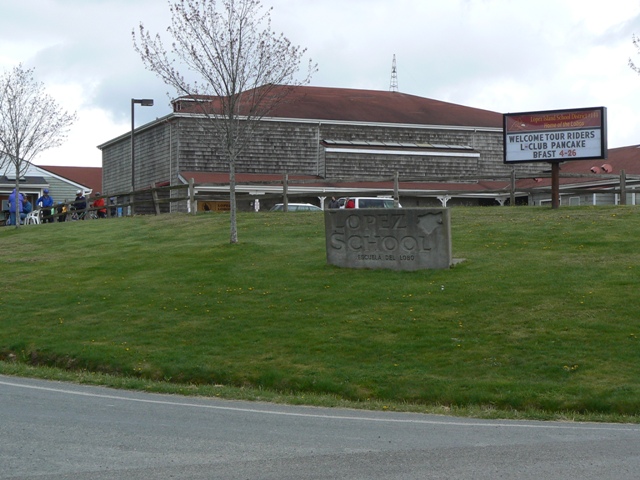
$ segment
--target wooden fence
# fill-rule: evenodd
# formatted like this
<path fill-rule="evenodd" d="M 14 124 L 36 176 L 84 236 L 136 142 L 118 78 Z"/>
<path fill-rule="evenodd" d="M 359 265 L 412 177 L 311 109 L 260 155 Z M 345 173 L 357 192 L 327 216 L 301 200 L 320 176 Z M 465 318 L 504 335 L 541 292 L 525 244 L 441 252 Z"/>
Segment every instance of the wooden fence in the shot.
<path fill-rule="evenodd" d="M 469 189 L 460 190 L 446 189 L 439 191 L 429 190 L 430 195 L 461 195 L 477 193 L 511 196 L 511 205 L 515 204 L 516 193 L 541 194 L 551 194 L 551 187 L 516 188 L 517 180 L 552 178 L 550 173 L 544 173 L 520 175 L 513 172 L 507 176 L 426 177 L 386 177 L 363 180 L 359 178 L 341 178 L 328 180 L 314 179 L 291 179 L 288 173 L 283 175 L 281 180 L 267 181 L 252 181 L 251 186 L 282 186 L 281 192 L 257 195 L 237 194 L 242 199 L 277 199 L 286 205 L 289 198 L 314 195 L 327 196 L 326 188 L 337 184 L 362 183 L 392 183 L 394 197 L 399 198 L 399 183 L 465 183 L 474 184 L 480 182 L 505 182 L 508 187 L 492 189 L 483 188 L 476 191 Z M 108 216 L 120 210 L 124 214 L 143 213 L 160 214 L 163 210 L 162 206 L 177 202 L 187 202 L 187 211 L 194 215 L 197 210 L 197 202 L 218 201 L 229 201 L 228 193 L 196 193 L 196 187 L 192 178 L 188 184 L 158 187 L 153 186 L 133 193 L 124 192 L 106 196 L 108 204 L 111 198 L 117 200 L 108 206 Z M 621 205 L 626 203 L 627 182 L 640 183 L 640 176 L 627 176 L 623 170 L 620 175 L 606 174 L 560 174 L 560 178 L 569 179 L 584 179 L 596 181 L 606 180 L 618 186 L 607 188 L 606 193 L 619 194 Z M 577 185 L 573 188 L 563 188 L 563 194 L 576 194 L 605 193 L 601 187 L 581 187 Z M 292 186 L 309 185 L 317 186 L 317 192 L 291 193 L 288 189 Z M 228 182 L 208 183 L 209 186 L 228 186 Z M 389 193 L 389 189 L 381 189 L 380 193 Z M 88 206 L 87 211 L 96 209 Z"/>
<path fill-rule="evenodd" d="M 551 187 L 516 188 L 516 180 L 551 178 L 551 173 L 530 174 L 521 176 L 514 173 L 508 176 L 427 177 L 386 177 L 363 180 L 359 178 L 344 178 L 327 180 L 315 179 L 290 179 L 288 174 L 284 174 L 281 180 L 250 182 L 255 186 L 282 186 L 281 192 L 260 195 L 238 194 L 242 199 L 277 199 L 286 205 L 289 198 L 314 195 L 321 196 L 328 196 L 327 187 L 347 183 L 392 183 L 394 197 L 398 199 L 400 182 L 439 183 L 452 183 L 505 182 L 508 186 L 504 188 L 467 190 L 444 189 L 440 191 L 429 190 L 429 195 L 467 195 L 475 193 L 492 194 L 511 197 L 511 204 L 515 206 L 515 197 L 517 193 L 542 194 L 551 193 Z M 123 192 L 87 198 L 86 208 L 78 210 L 74 209 L 74 200 L 56 205 L 53 217 L 57 221 L 61 218 L 71 221 L 73 214 L 90 219 L 97 210 L 106 208 L 108 217 L 138 214 L 160 214 L 171 210 L 163 207 L 176 202 L 186 202 L 186 211 L 194 215 L 197 210 L 197 202 L 217 202 L 230 200 L 228 193 L 208 194 L 196 194 L 196 187 L 192 178 L 188 184 L 158 187 L 154 186 L 134 192 Z M 620 195 L 620 204 L 626 204 L 627 182 L 640 183 L 640 176 L 627 176 L 623 170 L 620 175 L 604 174 L 560 174 L 560 178 L 599 180 L 609 180 L 610 184 L 605 192 L 601 187 L 576 187 L 562 190 L 563 194 L 572 194 L 607 193 Z M 290 193 L 288 189 L 292 186 L 311 185 L 318 187 L 318 192 Z M 105 207 L 92 207 L 92 203 L 99 198 L 105 198 Z M 228 186 L 228 182 L 206 185 Z M 403 193 L 403 196 L 416 196 L 420 194 Z M 390 193 L 388 189 L 381 189 L 379 193 Z M 376 192 L 369 189 L 370 195 Z"/>

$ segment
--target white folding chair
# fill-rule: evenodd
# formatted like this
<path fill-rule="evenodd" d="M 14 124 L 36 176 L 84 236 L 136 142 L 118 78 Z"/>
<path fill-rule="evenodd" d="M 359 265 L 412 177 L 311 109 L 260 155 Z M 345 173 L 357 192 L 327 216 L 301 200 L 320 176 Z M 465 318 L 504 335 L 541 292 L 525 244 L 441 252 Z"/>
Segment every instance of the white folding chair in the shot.
<path fill-rule="evenodd" d="M 24 225 L 33 224 L 40 224 L 40 210 L 36 210 L 29 213 L 24 220 Z"/>

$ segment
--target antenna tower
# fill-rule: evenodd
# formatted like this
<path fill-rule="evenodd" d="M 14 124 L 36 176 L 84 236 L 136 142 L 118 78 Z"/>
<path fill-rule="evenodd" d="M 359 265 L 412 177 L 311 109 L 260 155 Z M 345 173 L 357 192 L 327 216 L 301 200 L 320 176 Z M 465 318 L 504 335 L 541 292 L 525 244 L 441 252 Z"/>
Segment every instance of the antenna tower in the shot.
<path fill-rule="evenodd" d="M 393 92 L 398 92 L 398 81 L 397 74 L 396 61 L 396 57 L 394 53 L 393 57 L 392 66 L 390 85 L 389 91 Z"/>

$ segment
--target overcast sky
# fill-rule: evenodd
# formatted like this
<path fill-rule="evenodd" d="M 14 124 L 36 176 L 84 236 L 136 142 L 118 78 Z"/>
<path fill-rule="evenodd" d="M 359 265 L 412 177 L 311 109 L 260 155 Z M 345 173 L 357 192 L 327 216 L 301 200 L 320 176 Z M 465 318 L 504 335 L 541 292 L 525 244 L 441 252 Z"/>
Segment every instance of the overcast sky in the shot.
<path fill-rule="evenodd" d="M 640 35 L 640 0 L 263 0 L 265 6 L 273 6 L 272 27 L 276 33 L 283 33 L 295 44 L 308 48 L 308 56 L 320 66 L 311 83 L 315 86 L 389 90 L 393 55 L 396 55 L 399 90 L 404 93 L 506 113 L 603 106 L 608 108 L 609 148 L 640 143 L 640 77 L 627 66 L 629 58 L 640 64 L 640 55 L 631 42 L 633 34 Z M 169 114 L 169 88 L 144 68 L 132 47 L 131 30 L 141 22 L 153 32 L 162 32 L 171 23 L 166 0 L 0 0 L 0 71 L 21 63 L 34 70 L 37 78 L 64 109 L 79 115 L 64 146 L 44 152 L 34 163 L 44 165 L 101 166 L 101 152 L 95 147 L 130 130 L 130 98 L 155 98 L 155 107 L 136 107 L 136 126 Z"/>

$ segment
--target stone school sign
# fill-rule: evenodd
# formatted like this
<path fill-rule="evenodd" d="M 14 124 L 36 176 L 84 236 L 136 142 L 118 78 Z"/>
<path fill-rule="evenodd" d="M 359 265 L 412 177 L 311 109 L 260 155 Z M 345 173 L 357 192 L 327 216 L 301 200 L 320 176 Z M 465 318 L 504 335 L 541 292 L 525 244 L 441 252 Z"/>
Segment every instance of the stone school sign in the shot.
<path fill-rule="evenodd" d="M 338 209 L 325 211 L 325 224 L 327 263 L 341 267 L 402 270 L 441 269 L 449 268 L 452 263 L 452 256 L 449 209 L 440 208 L 383 209 Z"/>

